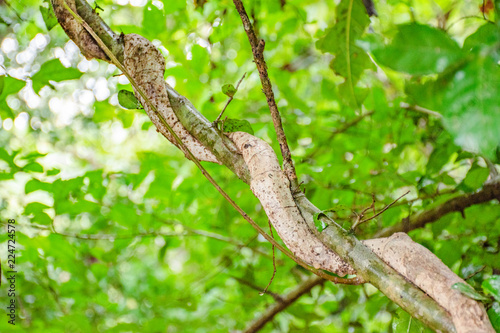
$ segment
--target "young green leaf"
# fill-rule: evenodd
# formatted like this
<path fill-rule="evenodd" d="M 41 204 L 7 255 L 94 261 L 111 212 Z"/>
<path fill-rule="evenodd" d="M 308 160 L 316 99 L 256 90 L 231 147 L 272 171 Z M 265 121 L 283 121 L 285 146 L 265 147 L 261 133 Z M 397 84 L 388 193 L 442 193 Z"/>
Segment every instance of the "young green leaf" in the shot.
<path fill-rule="evenodd" d="M 118 99 L 120 106 L 121 106 L 126 109 L 142 109 L 142 106 L 138 100 L 135 96 L 133 92 L 125 90 L 120 90 L 118 93 Z"/>
<path fill-rule="evenodd" d="M 458 290 L 458 291 L 469 298 L 479 301 L 486 302 L 490 301 L 490 299 L 482 295 L 469 285 L 465 283 L 456 283 L 452 285 L 452 289 Z"/>
<path fill-rule="evenodd" d="M 500 277 L 499 275 L 495 275 L 483 281 L 482 286 L 482 287 L 485 292 L 485 293 L 490 294 L 498 301 L 500 301 Z"/>
<path fill-rule="evenodd" d="M 318 231 L 318 232 L 322 232 L 324 230 L 328 227 L 328 225 L 319 219 L 320 215 L 324 215 L 324 211 L 322 211 L 315 214 L 314 213 L 313 219 L 316 227 Z"/>
<path fill-rule="evenodd" d="M 226 119 L 223 123 L 223 131 L 226 132 L 245 132 L 253 135 L 255 133 L 254 132 L 250 124 L 247 120 L 231 119 Z"/>
<path fill-rule="evenodd" d="M 226 95 L 230 97 L 233 97 L 237 90 L 236 89 L 232 84 L 226 84 L 222 86 L 222 92 Z"/>
<path fill-rule="evenodd" d="M 46 7 L 42 6 L 39 7 L 42 15 L 42 17 L 48 30 L 50 31 L 53 27 L 57 25 L 58 23 L 57 19 L 53 11 L 51 2 L 49 1 L 43 1 L 46 5 Z"/>

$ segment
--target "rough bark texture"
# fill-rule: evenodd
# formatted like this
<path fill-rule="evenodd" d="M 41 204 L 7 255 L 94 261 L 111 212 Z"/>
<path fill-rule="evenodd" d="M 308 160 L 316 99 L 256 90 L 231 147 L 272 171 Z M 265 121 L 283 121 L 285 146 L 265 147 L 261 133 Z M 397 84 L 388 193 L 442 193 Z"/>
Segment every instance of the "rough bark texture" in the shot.
<path fill-rule="evenodd" d="M 149 40 L 137 34 L 128 34 L 124 36 L 125 49 L 124 52 L 124 64 L 133 78 L 155 106 L 159 113 L 194 155 L 201 161 L 206 161 L 220 163 L 215 156 L 188 132 L 182 125 L 171 108 L 164 78 L 165 62 L 163 56 Z M 180 148 L 177 142 L 169 132 L 159 117 L 136 91 L 136 95 L 159 132 L 163 134 L 168 140 Z"/>
<path fill-rule="evenodd" d="M 320 268 L 342 276 L 356 272 L 334 252 L 328 248 L 315 236 L 314 225 L 310 226 L 306 223 L 294 201 L 290 189 L 290 184 L 288 179 L 281 169 L 275 153 L 266 142 L 247 133 L 241 132 L 227 134 L 232 139 L 241 152 L 250 172 L 251 178 L 250 186 L 252 191 L 260 201 L 267 215 L 283 241 L 294 254 L 316 268 Z"/>
<path fill-rule="evenodd" d="M 483 305 L 463 295 L 450 287 L 457 282 L 466 283 L 455 274 L 438 258 L 431 252 L 420 244 L 413 242 L 406 233 L 397 233 L 389 238 L 367 240 L 363 243 L 368 246 L 388 264 L 397 270 L 410 281 L 422 289 L 451 314 L 458 333 L 494 332 Z"/>

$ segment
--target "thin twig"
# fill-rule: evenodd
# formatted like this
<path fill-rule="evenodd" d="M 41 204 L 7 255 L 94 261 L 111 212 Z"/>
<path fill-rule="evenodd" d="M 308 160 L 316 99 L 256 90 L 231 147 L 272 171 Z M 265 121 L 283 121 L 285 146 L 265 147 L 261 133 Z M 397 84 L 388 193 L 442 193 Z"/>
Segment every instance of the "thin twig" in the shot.
<path fill-rule="evenodd" d="M 333 130 L 330 135 L 326 141 L 329 142 L 334 139 L 336 135 L 346 132 L 350 128 L 355 126 L 365 118 L 370 116 L 374 114 L 374 111 L 369 111 L 347 122 L 346 122 L 340 127 Z M 321 150 L 316 149 L 304 158 L 305 159 L 311 158 L 317 155 L 320 151 Z"/>
<path fill-rule="evenodd" d="M 316 276 L 311 276 L 296 287 L 296 288 L 286 295 L 282 296 L 282 301 L 277 303 L 273 304 L 265 310 L 263 314 L 254 321 L 248 325 L 246 329 L 242 332 L 247 333 L 252 333 L 257 332 L 261 329 L 276 316 L 276 315 L 284 310 L 292 304 L 299 298 L 303 295 L 309 292 L 314 286 L 321 285 L 326 281 Z"/>
<path fill-rule="evenodd" d="M 281 117 L 275 100 L 271 82 L 268 75 L 267 68 L 263 53 L 265 43 L 264 39 L 258 40 L 251 22 L 241 0 L 233 0 L 233 1 L 242 21 L 244 28 L 249 40 L 252 50 L 254 61 L 258 70 L 264 94 L 265 94 L 273 122 L 274 127 L 283 158 L 283 165 L 284 171 L 289 180 L 290 180 L 292 192 L 299 188 L 296 174 L 291 154 L 283 128 Z"/>
<path fill-rule="evenodd" d="M 273 273 L 271 278 L 267 286 L 263 290 L 261 295 L 265 294 L 266 293 L 274 278 L 276 274 L 277 268 L 276 270 L 275 253 L 275 249 L 273 244 L 272 248 L 272 252 L 273 258 L 272 263 L 273 261 Z M 272 226 L 270 221 L 268 220 L 269 227 L 271 236 L 274 238 L 272 230 Z"/>
<path fill-rule="evenodd" d="M 246 74 L 246 71 L 238 82 L 235 88 L 236 91 L 234 93 L 229 99 L 225 105 L 223 109 L 214 122 L 215 127 L 216 126 L 220 120 L 220 119 L 231 101 L 233 100 L 234 96 L 238 90 L 239 87 Z"/>
<path fill-rule="evenodd" d="M 401 108 L 407 110 L 419 112 L 434 116 L 434 117 L 438 118 L 442 118 L 442 115 L 439 113 L 435 111 L 433 111 L 417 105 L 411 105 L 407 103 L 403 102 L 401 102 L 400 105 Z"/>
<path fill-rule="evenodd" d="M 361 224 L 371 220 L 377 217 L 383 213 L 394 204 L 409 193 L 411 192 L 409 191 L 408 191 L 402 195 L 386 206 L 380 211 L 376 214 L 368 218 L 364 219 L 358 219 L 354 224 L 351 229 L 354 230 Z M 369 209 L 374 207 L 374 201 L 373 201 L 371 206 L 365 209 L 362 214 L 365 212 Z"/>
<path fill-rule="evenodd" d="M 248 287 L 257 291 L 261 294 L 261 295 L 266 294 L 272 297 L 277 302 L 283 302 L 283 298 L 278 294 L 270 291 L 266 289 L 267 290 L 263 292 L 261 287 L 256 285 L 253 283 L 247 280 L 234 276 L 230 276 L 230 277 L 244 285 L 248 286 Z"/>

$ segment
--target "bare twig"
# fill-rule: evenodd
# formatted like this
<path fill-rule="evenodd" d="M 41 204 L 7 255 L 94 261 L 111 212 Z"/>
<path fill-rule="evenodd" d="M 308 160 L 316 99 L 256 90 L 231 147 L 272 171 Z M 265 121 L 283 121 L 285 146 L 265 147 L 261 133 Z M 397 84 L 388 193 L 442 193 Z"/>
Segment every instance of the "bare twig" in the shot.
<path fill-rule="evenodd" d="M 265 41 L 261 39 L 260 41 L 258 40 L 251 22 L 241 0 L 233 0 L 233 1 L 241 19 L 252 49 L 253 57 L 258 70 L 264 94 L 265 94 L 270 111 L 281 152 L 283 159 L 283 167 L 286 175 L 290 181 L 292 192 L 299 188 L 298 185 L 297 177 L 293 163 L 291 154 L 283 128 L 281 117 L 275 100 L 271 82 L 270 81 L 267 71 L 267 66 L 264 57 L 263 52 L 265 45 Z"/>
<path fill-rule="evenodd" d="M 383 213 L 389 208 L 402 198 L 407 195 L 411 191 L 408 191 L 402 195 L 386 206 L 380 211 L 372 216 L 368 218 L 364 219 L 357 219 L 356 223 L 352 226 L 352 230 L 355 230 L 357 226 L 361 224 L 371 220 L 377 217 Z M 364 210 L 360 216 L 362 217 L 364 212 L 371 208 L 374 209 L 374 201 L 372 201 L 372 205 Z"/>
<path fill-rule="evenodd" d="M 268 284 L 262 292 L 262 294 L 264 294 L 266 293 L 274 278 L 277 270 L 276 268 L 275 255 L 275 250 L 274 246 L 272 246 L 273 264 L 273 273 L 271 278 Z M 269 227 L 271 236 L 274 238 L 272 230 L 272 226 L 270 221 L 268 220 Z"/>
<path fill-rule="evenodd" d="M 352 120 L 345 123 L 340 127 L 333 130 L 327 140 L 327 142 L 329 142 L 334 139 L 335 136 L 342 133 L 346 132 L 350 128 L 355 126 L 365 118 L 370 116 L 374 114 L 374 111 L 370 111 L 360 115 Z M 320 151 L 318 148 L 304 158 L 311 158 L 317 155 Z"/>
<path fill-rule="evenodd" d="M 231 276 L 231 278 L 232 278 L 244 285 L 248 286 L 248 287 L 257 291 L 262 295 L 266 294 L 272 297 L 277 302 L 283 302 L 283 298 L 278 294 L 270 291 L 266 289 L 263 293 L 262 288 L 263 287 L 258 286 L 253 283 L 249 281 L 235 276 Z"/>
<path fill-rule="evenodd" d="M 239 87 L 246 74 L 245 72 L 238 82 L 235 88 L 236 91 L 234 93 L 229 99 L 225 105 L 223 109 L 214 122 L 215 127 L 216 126 L 220 120 L 220 119 L 231 101 L 233 100 L 234 96 L 238 90 Z"/>
<path fill-rule="evenodd" d="M 401 108 L 407 110 L 419 112 L 427 114 L 433 116 L 437 118 L 442 118 L 442 115 L 439 113 L 435 111 L 433 111 L 417 105 L 411 105 L 407 103 L 403 102 L 401 102 L 400 105 Z"/>
<path fill-rule="evenodd" d="M 473 205 L 487 202 L 495 199 L 500 201 L 500 182 L 495 182 L 484 186 L 482 190 L 478 192 L 470 194 L 466 194 L 453 198 L 438 206 L 423 212 L 413 217 L 408 217 L 404 219 L 398 224 L 381 230 L 374 235 L 374 238 L 389 236 L 397 232 L 407 232 L 424 226 L 428 223 L 434 222 L 445 215 L 451 212 L 464 212 L 465 209 Z"/>

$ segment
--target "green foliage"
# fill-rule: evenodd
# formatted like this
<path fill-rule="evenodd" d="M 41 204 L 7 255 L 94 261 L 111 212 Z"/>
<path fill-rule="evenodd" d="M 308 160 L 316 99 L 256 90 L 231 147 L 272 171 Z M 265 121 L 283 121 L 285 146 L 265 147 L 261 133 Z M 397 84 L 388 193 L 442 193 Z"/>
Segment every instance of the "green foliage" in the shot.
<path fill-rule="evenodd" d="M 46 5 L 35 0 L 11 1 L 0 9 L 0 210 L 2 227 L 7 219 L 16 218 L 19 299 L 23 316 L 15 328 L 0 320 L 0 331 L 41 332 L 153 332 L 162 331 L 223 332 L 241 330 L 275 300 L 259 294 L 272 277 L 272 250 L 217 193 L 183 154 L 159 135 L 143 111 L 131 111 L 139 106 L 129 92 L 131 87 L 116 68 L 98 60 L 86 60 L 52 19 Z M 377 212 L 407 191 L 411 192 L 376 218 L 360 225 L 355 232 L 362 238 L 368 238 L 382 228 L 401 223 L 406 217 L 437 207 L 451 198 L 480 191 L 491 179 L 491 163 L 498 169 L 499 85 L 500 35 L 498 25 L 484 21 L 477 6 L 468 2 L 407 2 L 398 0 L 375 3 L 379 17 L 368 17 L 360 0 L 334 2 L 289 0 L 285 1 L 245 1 L 246 8 L 266 44 L 264 55 L 302 188 L 314 204 L 323 209 L 339 224 L 349 227 L 357 215 L 373 204 Z M 224 132 L 244 130 L 270 142 L 279 156 L 280 152 L 244 28 L 231 1 L 148 1 L 144 6 L 120 5 L 116 1 L 99 0 L 99 14 L 117 32 L 142 34 L 153 40 L 166 58 L 165 78 L 210 120 L 215 119 L 234 92 L 228 84 L 248 73 L 230 107 L 231 119 L 224 122 Z M 493 201 L 471 206 L 462 212 L 450 213 L 422 229 L 410 232 L 413 239 L 427 247 L 473 287 L 494 301 L 488 305 L 488 316 L 500 332 L 500 312 L 498 287 L 500 223 L 498 203 Z M 370 286 L 348 287 L 328 283 L 314 288 L 263 328 L 263 332 L 422 332 L 426 329 Z M 221 166 L 205 163 L 210 173 L 242 208 L 267 230 L 267 218 L 248 187 Z M 277 251 L 277 273 L 269 289 L 282 296 L 294 288 L 307 273 Z M 0 234 L 0 246 L 5 250 L 6 232 Z M 253 282 L 257 291 L 233 277 Z M 6 288 L 0 288 L 0 298 L 7 299 Z"/>
<path fill-rule="evenodd" d="M 231 119 L 228 118 L 223 121 L 223 132 L 229 133 L 230 132 L 245 132 L 253 135 L 254 133 L 250 123 L 247 120 Z"/>
<path fill-rule="evenodd" d="M 47 30 L 50 30 L 58 24 L 58 22 L 53 10 L 51 2 L 45 0 L 42 6 L 40 6 L 40 11 L 41 13 L 46 26 Z"/>
<path fill-rule="evenodd" d="M 48 85 L 54 88 L 50 82 L 51 81 L 57 82 L 74 79 L 79 79 L 83 74 L 78 70 L 74 68 L 65 68 L 58 59 L 54 59 L 44 63 L 36 74 L 31 77 L 33 84 L 33 88 L 36 93 L 39 93 L 44 86 Z"/>
<path fill-rule="evenodd" d="M 500 301 L 500 276 L 496 275 L 484 280 L 482 284 L 482 287 L 486 294 L 490 294 L 494 297 L 496 301 Z"/>
<path fill-rule="evenodd" d="M 414 318 L 413 318 L 407 313 L 401 309 L 397 309 L 397 317 L 395 317 L 392 324 L 392 328 L 393 332 L 397 332 L 420 333 L 428 333 L 433 332 L 424 326 L 421 322 Z"/>
<path fill-rule="evenodd" d="M 141 103 L 138 100 L 135 96 L 133 92 L 125 90 L 120 90 L 118 93 L 118 101 L 121 106 L 126 109 L 141 109 L 142 107 Z"/>
<path fill-rule="evenodd" d="M 488 298 L 482 295 L 469 285 L 464 283 L 455 283 L 452 287 L 452 289 L 455 289 L 459 291 L 466 296 L 474 300 L 481 301 L 485 302 L 490 300 Z"/>
<path fill-rule="evenodd" d="M 462 59 L 465 55 L 455 41 L 443 31 L 426 25 L 413 23 L 398 26 L 396 35 L 390 44 L 385 47 L 374 48 L 372 52 L 378 63 L 394 70 L 407 73 L 413 75 L 421 75 L 437 73 L 442 73 L 448 68 Z"/>
<path fill-rule="evenodd" d="M 236 89 L 232 84 L 224 84 L 221 89 L 224 94 L 230 97 L 233 97 L 237 90 Z"/>

